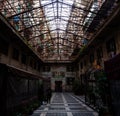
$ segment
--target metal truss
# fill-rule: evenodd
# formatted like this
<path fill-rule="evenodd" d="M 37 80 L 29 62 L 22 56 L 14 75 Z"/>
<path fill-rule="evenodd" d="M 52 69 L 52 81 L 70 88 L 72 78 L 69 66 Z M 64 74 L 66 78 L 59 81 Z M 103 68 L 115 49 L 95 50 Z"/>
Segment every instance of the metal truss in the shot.
<path fill-rule="evenodd" d="M 70 61 L 74 60 L 78 55 L 78 51 L 77 55 L 72 58 L 72 54 L 74 54 L 76 48 L 79 49 L 84 46 L 88 44 L 96 30 L 99 29 L 101 22 L 103 22 L 102 16 L 109 16 L 110 12 L 110 11 L 114 10 L 115 6 L 116 6 L 117 0 L 63 0 L 0 0 L 0 11 L 8 20 L 14 27 L 16 31 L 17 31 L 22 35 L 24 40 L 28 42 L 29 46 L 31 46 L 40 56 L 44 61 Z M 86 43 L 83 41 L 87 41 Z"/>

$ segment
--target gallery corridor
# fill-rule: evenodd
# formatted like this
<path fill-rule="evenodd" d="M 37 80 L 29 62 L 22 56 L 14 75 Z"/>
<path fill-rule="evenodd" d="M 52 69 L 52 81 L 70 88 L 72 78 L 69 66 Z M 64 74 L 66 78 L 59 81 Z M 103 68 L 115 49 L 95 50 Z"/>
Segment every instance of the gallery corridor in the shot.
<path fill-rule="evenodd" d="M 51 100 L 51 103 L 49 104 L 44 104 L 36 110 L 33 112 L 32 116 L 98 116 L 97 112 L 96 112 L 87 106 L 79 100 L 73 95 L 70 93 L 53 93 Z"/>

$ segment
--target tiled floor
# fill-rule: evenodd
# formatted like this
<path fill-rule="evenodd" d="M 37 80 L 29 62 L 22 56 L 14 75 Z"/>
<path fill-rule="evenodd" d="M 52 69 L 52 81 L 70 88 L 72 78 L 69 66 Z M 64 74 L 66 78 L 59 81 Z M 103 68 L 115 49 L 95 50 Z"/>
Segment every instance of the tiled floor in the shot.
<path fill-rule="evenodd" d="M 49 104 L 45 104 L 40 107 L 36 110 L 34 112 L 32 116 L 98 116 L 97 112 L 93 111 L 92 109 L 87 106 L 82 102 L 75 97 L 70 93 L 53 93 L 51 100 L 51 103 Z"/>

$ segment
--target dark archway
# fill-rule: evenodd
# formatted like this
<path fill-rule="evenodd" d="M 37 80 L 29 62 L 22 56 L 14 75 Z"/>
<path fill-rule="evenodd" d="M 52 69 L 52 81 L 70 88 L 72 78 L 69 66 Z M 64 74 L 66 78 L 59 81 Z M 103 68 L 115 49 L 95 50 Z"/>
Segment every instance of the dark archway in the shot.
<path fill-rule="evenodd" d="M 55 92 L 62 92 L 62 81 L 55 81 Z"/>

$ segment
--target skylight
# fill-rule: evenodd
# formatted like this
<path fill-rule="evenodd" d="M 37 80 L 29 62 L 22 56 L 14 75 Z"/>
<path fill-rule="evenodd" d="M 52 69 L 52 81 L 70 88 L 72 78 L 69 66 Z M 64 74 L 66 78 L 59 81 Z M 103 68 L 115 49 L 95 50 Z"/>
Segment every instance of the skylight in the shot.
<path fill-rule="evenodd" d="M 40 57 L 40 58 L 46 62 L 52 61 L 59 62 L 57 61 L 63 62 L 68 61 L 70 62 L 74 60 L 78 57 L 80 53 L 80 49 L 89 43 L 89 39 L 90 41 L 95 33 L 98 31 L 105 21 L 112 11 L 114 11 L 114 8 L 118 8 L 116 4 L 117 0 L 114 0 L 110 2 L 107 1 L 109 0 L 2 0 L 0 3 L 0 11 L 8 20 L 13 26 L 15 30 L 19 32 L 25 41 Z"/>
<path fill-rule="evenodd" d="M 73 4 L 73 0 L 63 0 L 65 1 L 61 0 L 41 0 L 41 3 L 44 8 L 45 16 L 46 16 L 46 20 L 49 21 L 48 23 L 50 30 L 54 30 L 58 31 L 59 29 L 64 30 L 66 30 L 67 24 L 67 22 L 69 18 L 71 9 L 71 5 Z"/>

